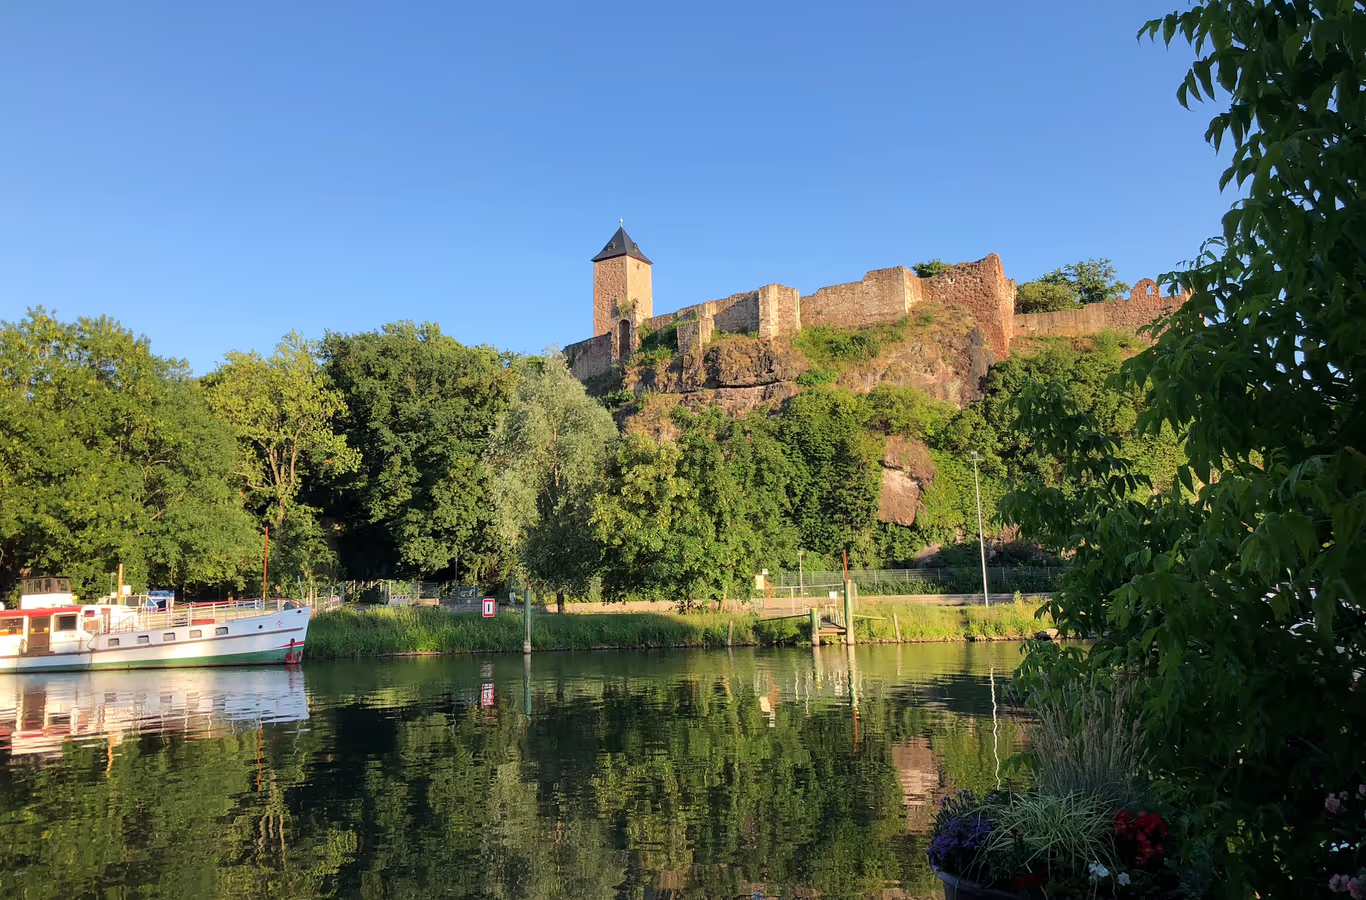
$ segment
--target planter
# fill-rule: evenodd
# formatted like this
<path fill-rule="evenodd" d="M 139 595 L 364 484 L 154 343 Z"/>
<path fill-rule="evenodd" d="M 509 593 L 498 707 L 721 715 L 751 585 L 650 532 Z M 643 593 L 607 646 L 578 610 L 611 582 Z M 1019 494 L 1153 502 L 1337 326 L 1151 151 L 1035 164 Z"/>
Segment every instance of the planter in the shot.
<path fill-rule="evenodd" d="M 938 871 L 932 867 L 932 872 L 944 883 L 945 900 L 1023 900 L 1028 896 L 1026 892 L 1017 892 L 1001 890 L 984 886 L 961 877 Z"/>

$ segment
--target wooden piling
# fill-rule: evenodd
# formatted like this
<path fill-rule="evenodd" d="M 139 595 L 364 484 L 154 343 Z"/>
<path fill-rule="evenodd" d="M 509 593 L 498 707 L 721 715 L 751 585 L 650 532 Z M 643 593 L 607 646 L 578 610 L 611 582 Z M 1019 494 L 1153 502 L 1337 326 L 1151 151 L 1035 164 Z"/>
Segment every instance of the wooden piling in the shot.
<path fill-rule="evenodd" d="M 523 650 L 524 654 L 530 654 L 532 651 L 531 632 L 531 622 L 532 590 L 528 581 L 525 586 L 524 627 L 524 639 Z"/>
<path fill-rule="evenodd" d="M 820 646 L 820 613 L 816 607 L 809 607 L 811 634 L 811 642 L 814 648 Z"/>
<path fill-rule="evenodd" d="M 893 619 L 896 643 L 898 644 L 902 643 L 901 633 L 899 627 L 899 621 L 897 616 L 894 612 Z"/>
<path fill-rule="evenodd" d="M 731 620 L 728 624 L 727 647 L 730 648 L 733 644 L 733 640 L 734 620 Z"/>
<path fill-rule="evenodd" d="M 846 577 L 844 584 L 844 609 L 845 631 L 845 643 L 852 646 L 855 642 L 852 598 L 851 581 Z"/>

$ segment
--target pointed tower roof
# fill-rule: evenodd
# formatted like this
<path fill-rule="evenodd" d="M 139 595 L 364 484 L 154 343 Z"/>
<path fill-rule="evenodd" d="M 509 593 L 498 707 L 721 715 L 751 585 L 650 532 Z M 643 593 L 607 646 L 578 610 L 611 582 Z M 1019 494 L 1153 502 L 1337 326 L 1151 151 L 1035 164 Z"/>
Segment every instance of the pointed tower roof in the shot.
<path fill-rule="evenodd" d="M 594 263 L 623 256 L 629 256 L 652 266 L 651 261 L 645 256 L 638 246 L 625 231 L 624 227 L 620 227 L 600 253 L 591 259 Z"/>

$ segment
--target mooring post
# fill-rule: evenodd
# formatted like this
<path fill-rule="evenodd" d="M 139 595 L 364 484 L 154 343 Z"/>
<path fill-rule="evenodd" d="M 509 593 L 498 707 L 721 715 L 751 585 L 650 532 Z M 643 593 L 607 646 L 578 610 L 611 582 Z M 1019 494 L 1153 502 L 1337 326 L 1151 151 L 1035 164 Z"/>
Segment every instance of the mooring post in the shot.
<path fill-rule="evenodd" d="M 893 617 L 895 638 L 897 645 L 902 642 L 899 626 L 899 620 L 896 614 L 894 612 Z"/>
<path fill-rule="evenodd" d="M 524 713 L 529 719 L 532 713 L 531 669 L 531 662 L 529 654 L 524 654 Z"/>
<path fill-rule="evenodd" d="M 845 643 L 852 646 L 855 642 L 853 610 L 851 582 L 847 577 L 844 582 L 844 608 L 845 630 Z"/>
<path fill-rule="evenodd" d="M 727 648 L 731 647 L 733 643 L 734 620 L 732 619 L 728 624 L 727 644 Z"/>
<path fill-rule="evenodd" d="M 532 651 L 531 634 L 531 620 L 532 590 L 528 581 L 525 585 L 524 626 L 524 637 L 523 650 L 524 654 L 530 654 Z"/>
<path fill-rule="evenodd" d="M 814 607 L 809 607 L 811 634 L 811 642 L 814 647 L 819 647 L 820 643 L 820 613 L 818 608 Z"/>

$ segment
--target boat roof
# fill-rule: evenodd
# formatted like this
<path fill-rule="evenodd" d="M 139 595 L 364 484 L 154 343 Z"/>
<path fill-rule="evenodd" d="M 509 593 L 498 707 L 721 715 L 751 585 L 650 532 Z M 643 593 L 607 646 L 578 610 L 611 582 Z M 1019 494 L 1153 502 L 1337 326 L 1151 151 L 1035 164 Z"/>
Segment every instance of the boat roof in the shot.
<path fill-rule="evenodd" d="M 10 609 L 0 610 L 0 618 L 28 617 L 50 615 L 60 613 L 74 613 L 83 610 L 93 610 L 103 608 L 115 608 L 108 605 L 99 605 L 89 604 L 87 605 L 71 605 L 56 607 L 24 609 Z"/>

